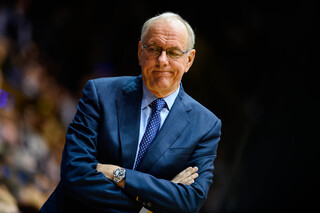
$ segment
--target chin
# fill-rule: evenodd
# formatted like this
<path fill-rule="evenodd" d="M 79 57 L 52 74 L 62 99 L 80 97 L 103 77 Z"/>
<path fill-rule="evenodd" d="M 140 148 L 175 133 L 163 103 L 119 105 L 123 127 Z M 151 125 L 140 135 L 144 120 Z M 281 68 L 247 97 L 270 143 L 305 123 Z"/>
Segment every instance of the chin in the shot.
<path fill-rule="evenodd" d="M 158 81 L 154 83 L 153 88 L 154 88 L 160 91 L 165 91 L 170 90 L 171 85 L 168 81 L 164 80 L 160 81 Z"/>

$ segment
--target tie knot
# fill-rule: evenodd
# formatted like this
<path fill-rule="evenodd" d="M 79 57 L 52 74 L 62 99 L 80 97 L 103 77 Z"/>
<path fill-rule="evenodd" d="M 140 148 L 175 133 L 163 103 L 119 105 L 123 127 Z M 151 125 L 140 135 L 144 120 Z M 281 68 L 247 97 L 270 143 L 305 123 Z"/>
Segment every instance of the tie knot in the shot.
<path fill-rule="evenodd" d="M 166 102 L 162 99 L 157 99 L 153 101 L 151 105 L 152 108 L 158 111 L 160 111 L 166 106 Z"/>

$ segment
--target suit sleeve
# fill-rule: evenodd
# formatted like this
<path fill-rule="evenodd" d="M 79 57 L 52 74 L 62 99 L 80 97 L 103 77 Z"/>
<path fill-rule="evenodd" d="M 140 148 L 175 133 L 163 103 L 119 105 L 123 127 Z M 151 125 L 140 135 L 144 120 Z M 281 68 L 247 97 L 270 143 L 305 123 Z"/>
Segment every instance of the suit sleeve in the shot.
<path fill-rule="evenodd" d="M 101 209 L 115 208 L 124 209 L 136 209 L 140 207 L 136 201 L 130 198 L 119 188 L 112 182 L 106 179 L 104 175 L 96 170 L 97 162 L 97 139 L 99 124 L 99 115 L 100 111 L 98 98 L 96 92 L 95 86 L 93 81 L 89 81 L 83 89 L 83 97 L 80 99 L 77 112 L 72 122 L 69 126 L 66 136 L 66 142 L 63 154 L 61 169 L 61 181 L 63 185 L 64 193 L 74 198 L 95 208 Z"/>
<path fill-rule="evenodd" d="M 206 136 L 199 142 L 188 163 L 188 166 L 198 166 L 199 170 L 198 171 L 199 176 L 195 181 L 195 183 L 188 185 L 172 183 L 170 180 L 158 179 L 151 175 L 137 171 L 127 170 L 126 182 L 125 185 L 124 190 L 133 196 L 137 196 L 143 205 L 154 212 L 176 212 L 191 213 L 198 212 L 207 197 L 207 193 L 212 182 L 213 172 L 213 164 L 216 154 L 221 132 L 221 122 L 218 118 Z"/>

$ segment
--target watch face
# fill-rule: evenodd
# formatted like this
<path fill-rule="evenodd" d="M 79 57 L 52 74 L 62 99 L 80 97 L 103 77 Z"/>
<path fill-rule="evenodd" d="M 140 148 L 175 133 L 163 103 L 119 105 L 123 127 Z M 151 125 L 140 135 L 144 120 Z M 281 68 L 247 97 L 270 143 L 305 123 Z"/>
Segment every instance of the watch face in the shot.
<path fill-rule="evenodd" d="M 124 176 L 124 170 L 122 169 L 117 169 L 115 172 L 115 176 L 121 177 Z"/>
<path fill-rule="evenodd" d="M 121 181 L 125 176 L 125 171 L 126 173 L 125 169 L 121 168 L 117 169 L 114 171 L 114 181 L 117 183 Z"/>

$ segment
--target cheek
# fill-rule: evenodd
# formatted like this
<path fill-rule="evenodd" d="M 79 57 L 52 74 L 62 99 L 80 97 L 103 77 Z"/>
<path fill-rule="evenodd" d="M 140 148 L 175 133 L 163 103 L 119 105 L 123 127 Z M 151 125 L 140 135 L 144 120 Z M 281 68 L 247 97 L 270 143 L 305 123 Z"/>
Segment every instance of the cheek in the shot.
<path fill-rule="evenodd" d="M 185 64 L 180 63 L 175 66 L 176 76 L 177 78 L 181 78 L 187 69 L 186 70 L 186 66 L 183 65 Z"/>
<path fill-rule="evenodd" d="M 142 71 L 150 70 L 151 68 L 155 66 L 155 61 L 153 60 L 147 60 L 145 59 L 140 61 L 140 66 Z"/>

